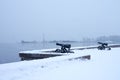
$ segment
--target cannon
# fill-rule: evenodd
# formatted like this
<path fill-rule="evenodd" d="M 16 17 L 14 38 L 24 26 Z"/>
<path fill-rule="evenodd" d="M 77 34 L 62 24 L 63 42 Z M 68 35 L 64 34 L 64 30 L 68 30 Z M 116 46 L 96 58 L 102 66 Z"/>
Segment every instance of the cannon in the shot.
<path fill-rule="evenodd" d="M 108 43 L 105 43 L 99 42 L 97 43 L 101 45 L 97 47 L 99 51 L 100 50 L 105 50 L 107 47 L 108 50 L 112 50 L 111 49 L 108 45 Z"/>
<path fill-rule="evenodd" d="M 71 44 L 64 44 L 56 43 L 56 45 L 61 46 L 61 49 L 56 49 L 55 53 L 56 52 L 65 53 L 74 53 L 74 52 L 70 50 L 71 46 Z"/>

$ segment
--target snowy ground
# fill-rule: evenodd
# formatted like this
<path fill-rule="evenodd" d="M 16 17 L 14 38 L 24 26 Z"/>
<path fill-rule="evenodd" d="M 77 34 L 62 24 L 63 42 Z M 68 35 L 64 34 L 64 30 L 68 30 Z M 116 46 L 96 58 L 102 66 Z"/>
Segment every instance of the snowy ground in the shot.
<path fill-rule="evenodd" d="M 111 48 L 113 49 L 109 51 L 107 50 L 101 51 L 96 49 L 82 50 L 74 50 L 75 54 L 73 54 L 66 56 L 62 56 L 51 58 L 41 60 L 25 61 L 18 62 L 5 64 L 0 64 L 0 80 L 120 80 L 120 48 Z M 67 59 L 72 58 L 78 57 L 83 55 L 91 55 L 91 60 L 74 60 L 70 61 Z"/>

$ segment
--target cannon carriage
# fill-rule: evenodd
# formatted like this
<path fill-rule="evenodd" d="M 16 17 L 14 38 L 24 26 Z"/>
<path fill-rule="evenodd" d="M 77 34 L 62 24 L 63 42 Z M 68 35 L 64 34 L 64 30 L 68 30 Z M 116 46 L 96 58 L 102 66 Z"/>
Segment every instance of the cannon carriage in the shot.
<path fill-rule="evenodd" d="M 74 53 L 74 52 L 70 50 L 71 46 L 71 44 L 64 44 L 56 43 L 56 45 L 61 46 L 61 49 L 56 49 L 55 52 L 64 53 Z"/>
<path fill-rule="evenodd" d="M 111 47 L 107 45 L 109 44 L 107 43 L 105 43 L 99 42 L 97 43 L 101 45 L 96 48 L 99 50 L 103 50 L 108 49 L 106 50 L 111 50 Z"/>

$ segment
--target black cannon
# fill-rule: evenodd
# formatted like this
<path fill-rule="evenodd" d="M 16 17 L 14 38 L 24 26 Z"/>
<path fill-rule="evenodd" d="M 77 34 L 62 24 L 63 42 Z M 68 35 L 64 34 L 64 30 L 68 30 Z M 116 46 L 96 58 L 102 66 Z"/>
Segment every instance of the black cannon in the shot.
<path fill-rule="evenodd" d="M 107 47 L 108 50 L 112 50 L 111 49 L 108 45 L 108 43 L 105 43 L 99 42 L 97 43 L 101 45 L 97 47 L 99 51 L 100 50 L 105 50 Z"/>
<path fill-rule="evenodd" d="M 56 52 L 65 53 L 74 53 L 69 49 L 71 48 L 71 44 L 64 44 L 56 43 L 56 45 L 61 46 L 61 49 L 56 49 L 55 53 Z"/>

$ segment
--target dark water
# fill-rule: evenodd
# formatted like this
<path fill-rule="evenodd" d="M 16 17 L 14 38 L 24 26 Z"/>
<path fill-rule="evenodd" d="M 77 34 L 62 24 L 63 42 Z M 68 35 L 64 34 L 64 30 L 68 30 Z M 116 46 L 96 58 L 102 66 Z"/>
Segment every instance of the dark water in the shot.
<path fill-rule="evenodd" d="M 38 43 L 34 44 L 30 43 L 23 44 L 19 43 L 0 43 L 0 64 L 13 62 L 17 62 L 20 61 L 19 53 L 20 51 L 33 50 L 37 50 L 40 49 L 38 50 L 43 49 L 56 48 L 58 47 L 54 44 L 56 43 Z M 71 43 L 72 46 L 78 46 L 91 45 L 89 44 L 75 43 Z"/>

